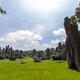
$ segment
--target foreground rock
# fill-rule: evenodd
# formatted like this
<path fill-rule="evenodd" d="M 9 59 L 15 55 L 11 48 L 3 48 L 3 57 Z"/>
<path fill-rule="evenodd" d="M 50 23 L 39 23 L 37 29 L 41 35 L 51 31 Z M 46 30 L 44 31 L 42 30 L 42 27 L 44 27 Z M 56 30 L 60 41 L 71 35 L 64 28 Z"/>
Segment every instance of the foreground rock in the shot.
<path fill-rule="evenodd" d="M 66 42 L 66 49 L 67 57 L 69 68 L 79 70 L 80 72 L 80 32 L 78 30 L 78 26 L 75 20 L 71 18 L 66 17 L 65 20 L 64 25 L 67 37 Z"/>
<path fill-rule="evenodd" d="M 26 62 L 20 62 L 20 64 L 26 64 Z"/>

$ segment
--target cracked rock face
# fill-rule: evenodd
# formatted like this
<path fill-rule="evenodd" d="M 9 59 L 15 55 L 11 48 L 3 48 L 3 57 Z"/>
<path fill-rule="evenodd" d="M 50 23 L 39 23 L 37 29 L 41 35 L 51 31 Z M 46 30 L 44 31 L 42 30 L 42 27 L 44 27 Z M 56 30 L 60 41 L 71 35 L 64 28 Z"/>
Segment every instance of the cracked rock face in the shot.
<path fill-rule="evenodd" d="M 67 37 L 66 40 L 66 52 L 68 64 L 69 68 L 79 70 L 80 72 L 80 32 L 78 30 L 78 26 L 76 22 L 75 22 L 71 24 L 71 18 L 66 17 L 64 23 L 64 25 Z"/>

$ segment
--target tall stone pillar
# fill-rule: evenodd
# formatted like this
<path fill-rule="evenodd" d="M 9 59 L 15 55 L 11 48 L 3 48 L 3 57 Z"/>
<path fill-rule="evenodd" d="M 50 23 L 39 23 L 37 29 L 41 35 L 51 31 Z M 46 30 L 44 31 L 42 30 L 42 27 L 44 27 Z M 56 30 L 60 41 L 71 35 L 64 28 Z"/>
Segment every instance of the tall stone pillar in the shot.
<path fill-rule="evenodd" d="M 69 68 L 73 69 L 80 70 L 80 35 L 78 30 L 78 26 L 76 22 L 77 21 L 75 21 L 70 18 L 66 17 L 64 23 L 64 25 L 67 37 L 66 40 L 66 52 L 68 64 Z"/>

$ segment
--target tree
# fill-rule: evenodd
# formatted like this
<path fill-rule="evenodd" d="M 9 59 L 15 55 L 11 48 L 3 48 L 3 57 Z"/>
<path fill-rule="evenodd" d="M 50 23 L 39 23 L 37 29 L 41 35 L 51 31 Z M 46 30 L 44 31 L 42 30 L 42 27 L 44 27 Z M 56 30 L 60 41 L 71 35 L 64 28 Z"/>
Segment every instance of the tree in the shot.
<path fill-rule="evenodd" d="M 36 49 L 33 49 L 32 54 L 33 58 L 35 56 L 37 56 L 37 52 Z"/>
<path fill-rule="evenodd" d="M 6 14 L 6 11 L 4 10 L 0 7 L 0 13 L 2 14 Z"/>
<path fill-rule="evenodd" d="M 79 5 L 76 9 L 75 14 L 76 20 L 79 24 L 80 22 L 80 2 Z"/>
<path fill-rule="evenodd" d="M 47 55 L 47 59 L 50 59 L 51 53 L 50 54 L 50 49 L 48 47 L 46 51 Z"/>

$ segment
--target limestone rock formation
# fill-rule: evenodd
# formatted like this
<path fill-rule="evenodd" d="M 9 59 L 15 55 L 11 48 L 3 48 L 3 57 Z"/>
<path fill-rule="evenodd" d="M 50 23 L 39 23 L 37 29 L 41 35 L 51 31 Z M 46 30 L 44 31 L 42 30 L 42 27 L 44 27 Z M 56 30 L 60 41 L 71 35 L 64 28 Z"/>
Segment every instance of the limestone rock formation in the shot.
<path fill-rule="evenodd" d="M 69 68 L 79 70 L 80 72 L 80 32 L 78 31 L 78 27 L 77 22 L 70 18 L 66 17 L 64 23 L 64 25 L 67 37 L 66 40 L 66 51 L 67 59 L 69 67 Z"/>

